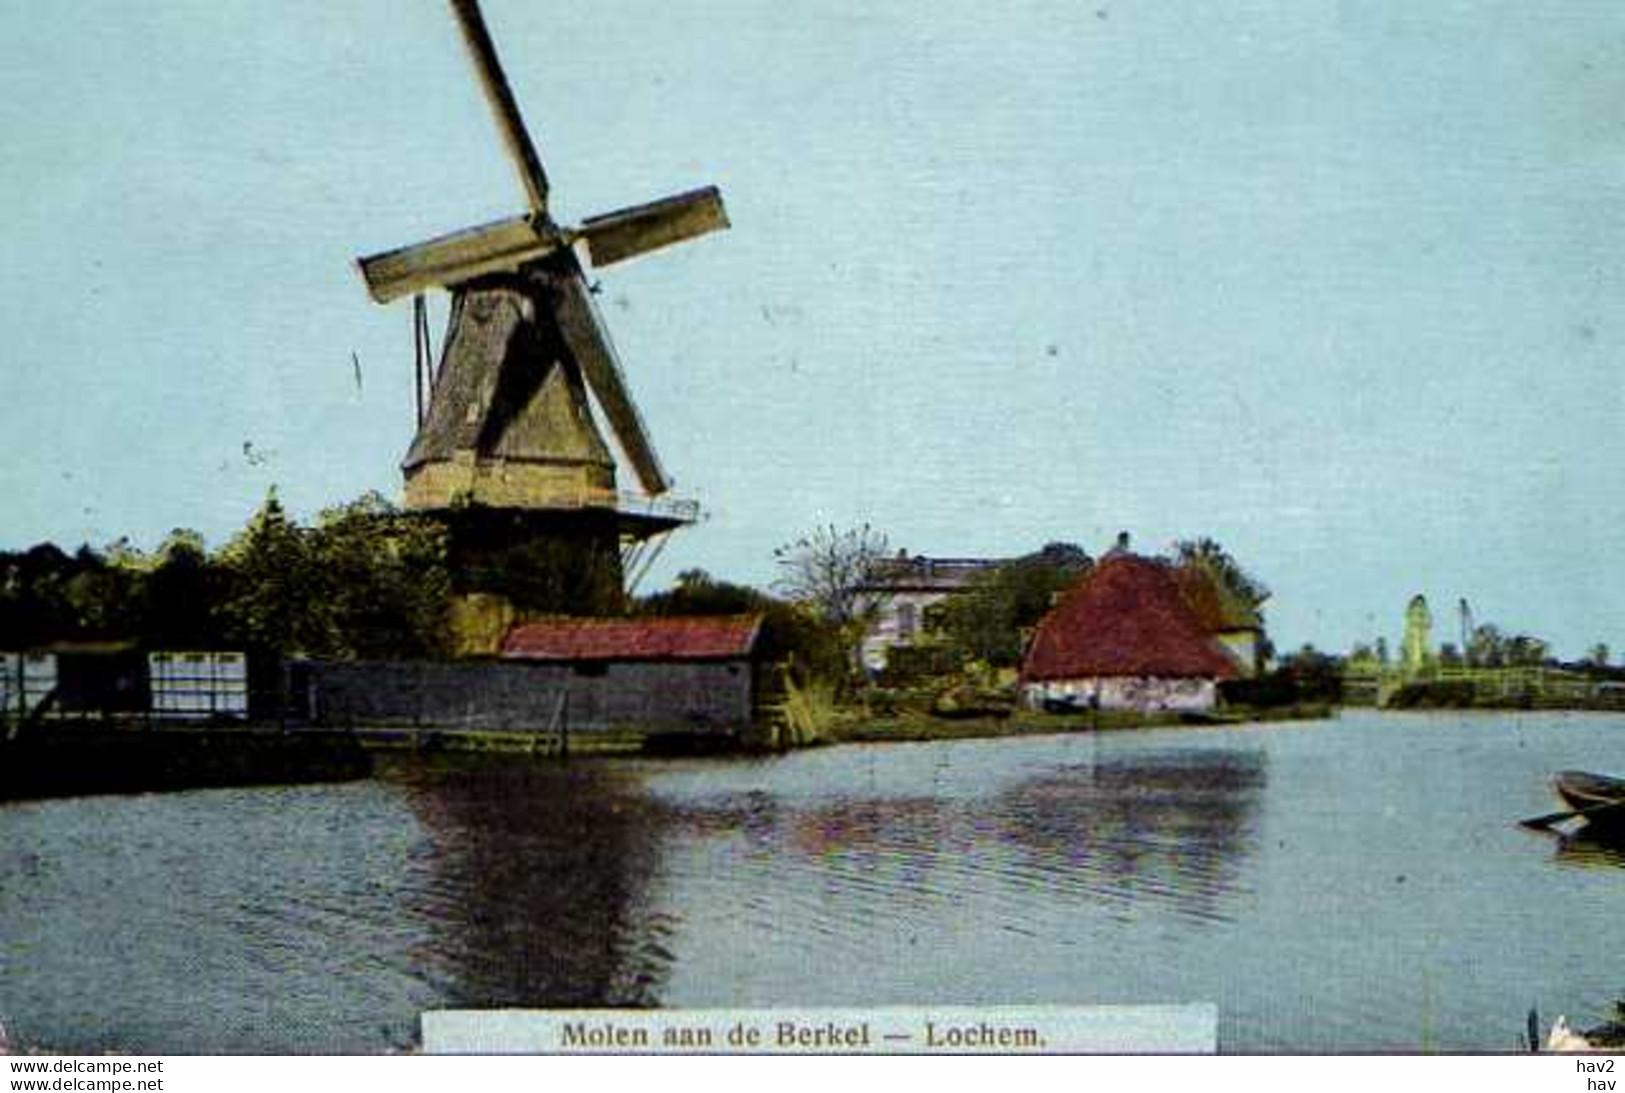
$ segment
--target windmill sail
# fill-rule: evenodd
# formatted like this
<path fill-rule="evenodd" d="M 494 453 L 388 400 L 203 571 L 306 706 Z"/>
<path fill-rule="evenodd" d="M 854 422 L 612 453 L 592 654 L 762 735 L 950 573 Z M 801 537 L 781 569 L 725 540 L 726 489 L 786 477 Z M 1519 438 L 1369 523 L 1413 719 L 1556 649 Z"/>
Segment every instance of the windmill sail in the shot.
<path fill-rule="evenodd" d="M 578 234 L 586 243 L 593 266 L 605 266 L 730 226 L 719 190 L 712 186 L 584 220 Z"/>
<path fill-rule="evenodd" d="M 513 160 L 531 207 L 536 214 L 546 216 L 549 186 L 547 176 L 527 131 L 476 0 L 452 0 L 452 7 L 506 149 Z"/>
<path fill-rule="evenodd" d="M 618 505 L 617 467 L 593 418 L 589 388 L 643 491 L 654 499 L 671 487 L 627 387 L 615 352 L 586 287 L 575 244 L 582 243 L 593 265 L 605 266 L 730 226 L 719 190 L 711 186 L 591 218 L 575 228 L 559 224 L 548 214 L 549 181 L 475 0 L 450 1 L 496 125 L 529 200 L 526 213 L 358 260 L 370 296 L 381 303 L 438 286 L 453 293 L 452 319 L 416 435 L 404 462 L 408 507 L 431 510 L 471 503 L 497 508 L 556 512 Z M 684 520 L 649 515 L 640 526 L 644 535 Z"/>
<path fill-rule="evenodd" d="M 627 389 L 616 354 L 581 277 L 577 275 L 560 279 L 560 296 L 557 313 L 560 332 L 594 393 L 645 493 L 655 497 L 667 491 L 671 485 L 649 439 L 645 425 Z"/>
<path fill-rule="evenodd" d="M 358 264 L 370 296 L 379 304 L 432 287 L 452 287 L 488 273 L 510 271 L 555 252 L 562 245 L 556 235 L 540 232 L 531 216 L 511 218 L 447 234 L 421 243 L 358 259 Z"/>

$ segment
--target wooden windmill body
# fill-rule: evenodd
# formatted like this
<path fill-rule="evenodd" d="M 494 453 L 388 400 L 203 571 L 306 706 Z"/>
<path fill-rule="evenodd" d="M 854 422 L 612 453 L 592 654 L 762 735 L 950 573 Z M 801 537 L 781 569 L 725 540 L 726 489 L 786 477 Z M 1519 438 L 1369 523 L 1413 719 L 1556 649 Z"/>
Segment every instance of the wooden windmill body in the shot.
<path fill-rule="evenodd" d="M 636 568 L 646 546 L 694 519 L 696 506 L 668 500 L 670 481 L 652 446 L 582 272 L 578 248 L 597 268 L 728 226 L 719 191 L 706 188 L 562 227 L 548 213 L 548 179 L 524 125 L 475 0 L 452 0 L 451 6 L 530 205 L 527 213 L 358 261 L 370 294 L 380 304 L 435 287 L 449 290 L 453 299 L 440 359 L 431 376 L 416 435 L 403 462 L 406 507 L 445 520 L 451 531 L 455 580 L 464 596 L 501 601 L 520 614 L 544 612 L 600 613 L 620 608 L 625 571 Z M 633 495 L 619 488 L 616 460 L 595 421 L 594 398 L 642 492 Z"/>

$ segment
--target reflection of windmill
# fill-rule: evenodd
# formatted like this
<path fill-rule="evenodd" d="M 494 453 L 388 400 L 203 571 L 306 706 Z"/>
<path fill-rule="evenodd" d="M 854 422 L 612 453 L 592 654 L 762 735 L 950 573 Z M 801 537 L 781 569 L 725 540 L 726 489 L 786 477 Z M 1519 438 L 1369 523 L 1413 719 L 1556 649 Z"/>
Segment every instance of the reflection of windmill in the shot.
<path fill-rule="evenodd" d="M 615 595 L 619 596 L 624 545 L 630 562 L 644 545 L 693 520 L 696 507 L 663 500 L 670 485 L 624 382 L 619 363 L 589 293 L 575 247 L 580 244 L 598 267 L 729 226 L 718 190 L 708 188 L 592 218 L 572 229 L 553 222 L 548 207 L 549 183 L 507 82 L 475 0 L 452 0 L 452 6 L 500 131 L 529 199 L 529 212 L 359 261 L 370 295 L 380 303 L 438 286 L 452 291 L 452 306 L 439 364 L 431 376 L 426 408 L 420 404 L 418 431 L 403 463 L 407 506 L 444 514 L 464 545 L 465 568 L 493 573 L 513 565 L 515 539 L 549 536 L 556 547 L 567 541 L 576 567 L 613 562 Z M 618 492 L 614 459 L 595 423 L 589 388 L 643 491 L 634 501 Z M 559 596 L 540 592 L 516 597 L 531 609 L 603 608 L 604 603 L 560 603 Z M 557 590 L 558 581 L 531 584 Z M 578 573 L 563 584 L 583 584 Z"/>

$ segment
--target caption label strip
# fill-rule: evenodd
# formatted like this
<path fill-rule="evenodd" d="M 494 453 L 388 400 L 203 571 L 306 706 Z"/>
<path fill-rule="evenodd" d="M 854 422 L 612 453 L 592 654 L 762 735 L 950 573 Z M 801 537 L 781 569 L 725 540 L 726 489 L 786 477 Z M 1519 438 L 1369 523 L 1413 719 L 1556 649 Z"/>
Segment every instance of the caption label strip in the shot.
<path fill-rule="evenodd" d="M 557 1010 L 431 1010 L 422 1015 L 422 1049 L 429 1054 L 837 1054 L 973 1053 L 980 1054 L 1206 1054 L 1217 1049 L 1217 1006 L 1202 1004 L 1068 1007 L 1064 1006 L 823 1009 Z"/>

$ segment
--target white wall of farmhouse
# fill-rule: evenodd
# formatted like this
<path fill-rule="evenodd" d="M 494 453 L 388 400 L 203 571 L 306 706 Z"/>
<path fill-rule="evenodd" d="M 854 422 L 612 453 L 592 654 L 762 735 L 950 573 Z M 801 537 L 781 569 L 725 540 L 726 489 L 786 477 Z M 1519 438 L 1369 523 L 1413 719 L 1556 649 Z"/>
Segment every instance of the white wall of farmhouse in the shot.
<path fill-rule="evenodd" d="M 1257 674 L 1261 668 L 1259 632 L 1252 630 L 1232 630 L 1220 632 L 1214 635 L 1215 639 L 1237 663 L 1244 673 L 1243 678 L 1249 678 Z"/>
<path fill-rule="evenodd" d="M 1023 685 L 1023 699 L 1031 708 L 1040 708 L 1049 700 L 1071 701 L 1083 708 L 1096 701 L 1102 710 L 1129 710 L 1141 712 L 1205 712 L 1214 709 L 1217 703 L 1217 686 L 1215 680 L 1200 678 L 1098 677 L 1070 680 L 1030 681 Z"/>
<path fill-rule="evenodd" d="M 926 609 L 944 601 L 955 593 L 935 590 L 899 590 L 877 597 L 875 614 L 862 642 L 862 655 L 864 666 L 875 673 L 885 668 L 888 650 L 894 647 L 911 645 L 924 630 Z"/>

